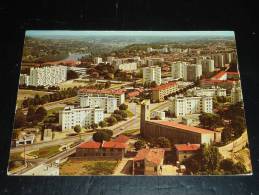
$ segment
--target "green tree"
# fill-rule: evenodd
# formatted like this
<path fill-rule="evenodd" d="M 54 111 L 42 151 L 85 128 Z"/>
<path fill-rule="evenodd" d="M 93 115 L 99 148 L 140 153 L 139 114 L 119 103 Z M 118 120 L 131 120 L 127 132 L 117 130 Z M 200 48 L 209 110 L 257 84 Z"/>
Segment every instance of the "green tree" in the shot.
<path fill-rule="evenodd" d="M 222 125 L 222 121 L 220 117 L 218 116 L 220 115 L 209 113 L 201 113 L 201 115 L 199 117 L 200 122 L 200 126 L 202 126 L 204 128 L 210 129 L 214 129 L 219 126 Z"/>
<path fill-rule="evenodd" d="M 243 166 L 245 165 L 240 162 L 239 162 L 237 163 L 233 166 L 233 168 L 232 173 L 235 174 L 245 174 L 247 171 L 245 166 Z"/>
<path fill-rule="evenodd" d="M 34 120 L 35 116 L 35 112 L 36 110 L 34 106 L 32 105 L 31 104 L 28 108 L 28 110 L 26 118 L 27 122 L 32 122 Z"/>
<path fill-rule="evenodd" d="M 108 80 L 105 84 L 105 88 L 110 88 L 111 86 L 111 82 L 109 81 Z"/>
<path fill-rule="evenodd" d="M 107 126 L 108 125 L 106 121 L 101 121 L 100 123 L 99 121 L 99 126 L 102 127 L 102 128 Z"/>
<path fill-rule="evenodd" d="M 67 73 L 67 80 L 75 79 L 79 78 L 78 72 L 77 74 L 76 72 L 72 70 L 68 70 Z"/>
<path fill-rule="evenodd" d="M 202 150 L 202 163 L 205 170 L 207 172 L 210 174 L 217 170 L 219 166 L 219 163 L 222 157 L 219 152 L 217 147 L 210 145 L 209 146 L 205 146 Z"/>
<path fill-rule="evenodd" d="M 145 143 L 146 145 L 145 141 L 141 140 L 138 140 L 138 141 L 134 143 L 134 146 L 137 151 L 143 148 L 145 148 Z"/>
<path fill-rule="evenodd" d="M 119 114 L 113 114 L 112 116 L 116 118 L 117 121 L 122 121 L 123 119 L 121 115 Z"/>
<path fill-rule="evenodd" d="M 227 173 L 231 174 L 234 166 L 234 163 L 232 159 L 223 159 L 220 163 L 220 168 L 224 170 L 225 173 Z"/>
<path fill-rule="evenodd" d="M 26 119 L 24 114 L 22 110 L 23 109 L 17 109 L 16 111 L 14 123 L 14 128 L 18 128 L 23 127 L 26 123 Z"/>
<path fill-rule="evenodd" d="M 110 137 L 108 133 L 104 131 L 97 131 L 97 132 L 93 134 L 93 139 L 94 141 L 102 143 L 104 141 L 109 141 L 111 137 Z"/>
<path fill-rule="evenodd" d="M 76 125 L 74 128 L 74 130 L 78 135 L 81 131 L 81 126 L 79 125 Z"/>
<path fill-rule="evenodd" d="M 128 105 L 127 105 L 123 103 L 123 105 L 122 103 L 119 107 L 120 110 L 127 110 L 128 109 Z"/>
<path fill-rule="evenodd" d="M 117 123 L 117 119 L 114 117 L 112 116 L 108 118 L 107 121 L 111 126 Z"/>
<path fill-rule="evenodd" d="M 44 121 L 43 120 L 47 115 L 47 110 L 43 107 L 42 106 L 38 108 L 35 112 L 35 118 L 34 119 L 38 122 Z"/>
<path fill-rule="evenodd" d="M 186 170 L 188 174 L 197 174 L 199 172 L 200 168 L 200 162 L 196 159 L 198 158 L 191 157 L 186 159 L 185 159 L 183 163 L 186 167 Z"/>
<path fill-rule="evenodd" d="M 231 123 L 232 129 L 233 127 L 235 137 L 237 137 L 241 136 L 244 131 L 246 127 L 245 121 L 244 117 L 238 116 L 236 117 L 233 119 L 232 119 Z"/>
<path fill-rule="evenodd" d="M 226 143 L 231 140 L 232 134 L 232 128 L 227 126 L 228 127 L 225 127 L 222 131 L 222 142 L 225 143 Z"/>
<path fill-rule="evenodd" d="M 91 125 L 92 130 L 93 129 L 94 129 L 98 128 L 98 124 L 94 123 Z"/>
<path fill-rule="evenodd" d="M 162 148 L 170 148 L 171 147 L 171 143 L 169 139 L 164 137 L 159 137 L 157 140 L 157 145 Z"/>
<path fill-rule="evenodd" d="M 153 88 L 157 87 L 157 83 L 154 81 L 153 80 L 150 84 L 150 87 Z"/>

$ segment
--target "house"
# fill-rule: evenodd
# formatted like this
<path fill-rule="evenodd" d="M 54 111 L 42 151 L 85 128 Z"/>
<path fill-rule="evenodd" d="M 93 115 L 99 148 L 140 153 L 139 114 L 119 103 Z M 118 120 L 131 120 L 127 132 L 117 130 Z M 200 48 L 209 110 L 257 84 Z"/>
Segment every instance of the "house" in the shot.
<path fill-rule="evenodd" d="M 161 175 L 163 162 L 164 160 L 164 156 L 165 150 L 163 149 L 148 149 L 147 148 L 139 150 L 133 161 L 134 162 L 133 167 L 134 176 L 135 175 Z"/>
<path fill-rule="evenodd" d="M 127 145 L 128 144 L 117 141 L 114 140 L 101 143 L 97 142 L 90 140 L 92 141 L 88 141 L 81 144 L 76 148 L 76 152 L 75 157 L 78 158 L 78 157 L 83 158 L 95 160 L 96 159 L 115 160 L 121 160 L 124 156 L 126 152 L 127 148 Z M 124 138 L 119 138 L 122 139 Z"/>
<path fill-rule="evenodd" d="M 192 144 L 188 143 L 186 144 L 175 144 L 176 153 L 176 157 L 177 161 L 179 161 L 181 163 L 186 159 L 192 156 L 198 152 L 200 148 L 200 144 Z"/>

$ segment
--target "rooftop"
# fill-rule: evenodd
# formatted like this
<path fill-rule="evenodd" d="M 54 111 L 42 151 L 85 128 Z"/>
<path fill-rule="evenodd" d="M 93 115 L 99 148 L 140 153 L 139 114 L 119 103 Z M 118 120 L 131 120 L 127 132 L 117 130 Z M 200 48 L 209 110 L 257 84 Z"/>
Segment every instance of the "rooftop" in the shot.
<path fill-rule="evenodd" d="M 177 83 L 175 82 L 168 82 L 168 83 L 158 86 L 152 89 L 154 91 L 164 90 L 177 85 Z"/>
<path fill-rule="evenodd" d="M 120 135 L 118 136 L 114 139 L 113 140 L 113 141 L 122 143 L 126 143 L 129 139 L 130 138 L 124 135 Z"/>
<path fill-rule="evenodd" d="M 215 75 L 209 79 L 213 80 L 218 80 L 227 74 L 226 73 L 225 71 L 221 71 Z"/>
<path fill-rule="evenodd" d="M 134 161 L 145 160 L 146 160 L 153 163 L 157 165 L 161 163 L 161 162 L 164 157 L 165 150 L 163 149 L 148 149 L 147 148 L 139 150 L 137 154 L 134 159 Z"/>
<path fill-rule="evenodd" d="M 175 144 L 175 147 L 177 151 L 195 151 L 199 149 L 200 148 L 200 144 Z"/>
<path fill-rule="evenodd" d="M 93 141 L 89 141 L 85 142 L 79 145 L 79 148 L 85 148 L 83 149 L 89 148 L 96 149 L 100 148 L 101 144 L 101 143 Z"/>
<path fill-rule="evenodd" d="M 127 148 L 127 144 L 115 141 L 107 141 L 109 142 L 104 142 L 102 146 L 102 148 L 123 148 L 121 149 L 126 148 Z"/>
<path fill-rule="evenodd" d="M 106 89 L 100 90 L 94 89 L 90 89 L 82 88 L 84 89 L 80 89 L 79 92 L 80 93 L 88 93 L 103 94 L 112 94 L 121 95 L 125 93 L 125 90 L 119 89 L 118 90 L 112 89 Z"/>
<path fill-rule="evenodd" d="M 190 126 L 185 125 L 181 124 L 171 121 L 155 120 L 150 120 L 150 122 L 165 126 L 170 127 L 172 127 L 180 129 L 187 131 L 188 131 L 196 133 L 205 134 L 209 134 L 214 133 L 213 131 L 209 130 L 196 127 Z"/>

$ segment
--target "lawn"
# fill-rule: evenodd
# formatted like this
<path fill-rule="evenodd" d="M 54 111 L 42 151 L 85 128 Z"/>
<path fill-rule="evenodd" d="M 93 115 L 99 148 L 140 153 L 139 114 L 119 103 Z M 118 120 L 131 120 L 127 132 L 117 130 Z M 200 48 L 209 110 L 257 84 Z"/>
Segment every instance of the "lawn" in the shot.
<path fill-rule="evenodd" d="M 64 109 L 64 107 L 58 107 L 51 109 L 47 111 L 47 114 L 48 116 L 54 113 L 58 113 L 59 111 Z"/>
<path fill-rule="evenodd" d="M 12 160 L 21 160 L 25 159 L 21 156 L 22 152 L 17 152 L 15 153 L 10 153 L 10 155 L 9 159 Z"/>
<path fill-rule="evenodd" d="M 23 100 L 29 98 L 33 98 L 37 93 L 40 97 L 43 96 L 47 94 L 51 94 L 52 92 L 41 91 L 33 90 L 19 89 L 18 92 L 17 99 L 17 103 L 18 107 L 19 107 Z"/>
<path fill-rule="evenodd" d="M 77 176 L 88 175 L 112 175 L 113 171 L 115 168 L 118 162 L 116 161 L 96 161 L 80 160 L 76 160 L 72 159 L 70 160 L 69 160 L 62 165 L 60 167 L 60 175 L 66 176 L 79 175 Z"/>
<path fill-rule="evenodd" d="M 38 150 L 32 152 L 27 155 L 32 156 L 38 156 L 38 158 L 44 158 L 52 156 L 55 154 L 56 154 L 60 152 L 59 148 L 62 146 L 58 145 L 55 145 L 57 146 L 52 146 L 41 148 Z"/>
<path fill-rule="evenodd" d="M 131 111 L 127 110 L 126 111 L 129 118 L 134 116 L 134 115 Z"/>
<path fill-rule="evenodd" d="M 130 129 L 132 130 L 128 130 L 124 132 L 123 131 L 123 135 L 130 136 L 130 135 L 134 135 L 140 133 L 140 129 Z"/>

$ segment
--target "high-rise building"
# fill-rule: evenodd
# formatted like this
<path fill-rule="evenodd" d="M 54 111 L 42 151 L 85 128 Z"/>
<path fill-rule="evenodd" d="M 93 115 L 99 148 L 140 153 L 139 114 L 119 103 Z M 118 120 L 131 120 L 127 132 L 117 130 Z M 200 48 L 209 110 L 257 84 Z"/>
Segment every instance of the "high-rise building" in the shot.
<path fill-rule="evenodd" d="M 184 72 L 184 67 L 186 64 L 186 62 L 177 62 L 172 64 L 171 65 L 171 75 L 174 79 L 183 78 Z"/>
<path fill-rule="evenodd" d="M 202 60 L 201 61 L 202 69 L 202 73 L 205 74 L 210 72 L 214 72 L 214 60 L 210 59 L 204 59 Z"/>
<path fill-rule="evenodd" d="M 224 67 L 225 63 L 224 56 L 224 54 L 214 54 L 213 53 L 212 58 L 214 61 L 214 62 L 215 67 L 222 68 L 220 67 Z"/>
<path fill-rule="evenodd" d="M 202 73 L 202 65 L 200 64 L 187 64 L 189 65 L 184 65 L 183 68 L 184 68 L 183 73 L 184 73 L 183 76 L 184 81 L 195 81 L 199 79 L 201 77 Z"/>
<path fill-rule="evenodd" d="M 157 85 L 160 85 L 161 83 L 161 67 L 157 66 L 149 66 L 151 67 L 147 67 L 143 68 L 143 83 L 148 82 L 150 82 L 155 81 Z"/>
<path fill-rule="evenodd" d="M 177 96 L 169 99 L 171 102 L 170 111 L 176 115 L 176 117 L 188 115 L 186 114 L 192 114 L 204 112 L 207 113 L 212 113 L 213 111 L 213 104 L 212 97 L 207 96 L 193 97 L 189 97 Z"/>
<path fill-rule="evenodd" d="M 28 86 L 29 84 L 29 75 L 25 74 L 20 74 L 19 81 L 19 85 L 24 85 Z"/>
<path fill-rule="evenodd" d="M 47 66 L 39 68 L 31 68 L 30 71 L 29 81 L 29 85 L 34 86 L 51 86 L 55 85 L 64 81 L 66 81 L 67 77 L 67 68 L 68 67 L 59 65 L 57 66 Z"/>
<path fill-rule="evenodd" d="M 94 63 L 97 64 L 102 63 L 102 58 L 100 57 L 95 57 L 94 59 Z"/>
<path fill-rule="evenodd" d="M 104 111 L 104 112 L 109 113 L 113 113 L 117 108 L 117 99 L 114 97 L 108 97 L 110 96 L 105 97 L 87 96 L 82 95 L 79 97 L 80 101 L 80 107 L 94 107 L 92 108 L 98 107 L 105 110 Z"/>
<path fill-rule="evenodd" d="M 69 106 L 64 108 L 64 110 L 60 111 L 59 112 L 59 123 L 62 127 L 62 131 L 72 129 L 77 125 L 80 125 L 81 127 L 85 127 L 89 126 L 93 124 L 97 124 L 102 121 L 103 121 L 104 117 L 104 109 L 96 108 L 84 107 L 83 109 L 82 107 L 76 108 L 73 106 Z"/>

